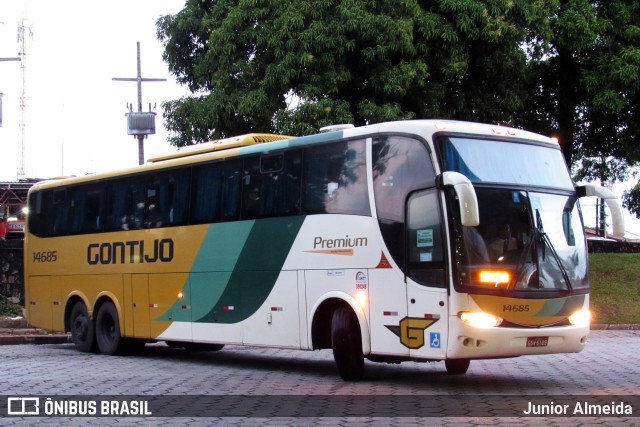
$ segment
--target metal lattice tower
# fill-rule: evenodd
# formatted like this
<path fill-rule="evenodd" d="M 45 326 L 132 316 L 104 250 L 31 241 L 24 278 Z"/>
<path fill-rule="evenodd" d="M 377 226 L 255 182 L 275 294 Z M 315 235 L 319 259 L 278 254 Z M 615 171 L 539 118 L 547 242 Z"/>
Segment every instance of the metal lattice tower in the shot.
<path fill-rule="evenodd" d="M 26 116 L 27 94 L 27 58 L 28 46 L 33 34 L 31 27 L 27 19 L 23 18 L 18 25 L 18 41 L 20 49 L 19 53 L 21 60 L 21 72 L 22 82 L 20 100 L 19 133 L 20 132 L 18 143 L 18 160 L 17 175 L 19 181 L 26 177 L 25 164 L 25 156 L 27 136 Z"/>

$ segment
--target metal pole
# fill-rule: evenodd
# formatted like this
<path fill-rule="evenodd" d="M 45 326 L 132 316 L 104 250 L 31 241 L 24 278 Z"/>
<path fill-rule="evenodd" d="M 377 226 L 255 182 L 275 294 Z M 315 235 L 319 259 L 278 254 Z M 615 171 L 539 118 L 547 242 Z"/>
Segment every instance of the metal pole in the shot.
<path fill-rule="evenodd" d="M 140 43 L 138 40 L 137 45 L 137 78 L 112 78 L 113 81 L 137 81 L 138 109 L 138 113 L 142 113 L 142 82 L 149 82 L 153 81 L 158 82 L 162 81 L 163 83 L 167 79 L 155 78 L 142 78 L 141 74 L 141 64 Z M 144 140 L 146 135 L 137 135 L 136 137 L 138 140 L 138 151 L 139 163 L 140 165 L 144 164 Z"/>
<path fill-rule="evenodd" d="M 138 106 L 138 112 L 142 112 L 142 88 L 141 65 L 140 42 L 138 40 L 137 45 L 137 84 Z M 144 135 L 138 135 L 138 147 L 139 165 L 144 164 Z"/>

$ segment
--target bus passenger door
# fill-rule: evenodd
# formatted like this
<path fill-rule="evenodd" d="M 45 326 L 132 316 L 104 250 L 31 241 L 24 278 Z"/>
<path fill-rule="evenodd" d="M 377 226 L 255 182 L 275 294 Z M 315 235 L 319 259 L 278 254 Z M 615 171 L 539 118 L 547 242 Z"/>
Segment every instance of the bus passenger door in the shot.
<path fill-rule="evenodd" d="M 442 359 L 446 356 L 448 323 L 448 303 L 445 250 L 446 246 L 444 228 L 441 218 L 441 211 L 436 189 L 414 192 L 409 198 L 407 208 L 407 232 L 406 241 L 408 246 L 407 255 L 407 299 L 408 315 L 400 325 L 401 339 L 409 349 L 412 357 L 424 359 Z"/>
<path fill-rule="evenodd" d="M 407 317 L 407 302 L 406 288 L 402 274 L 396 270 L 385 266 L 369 270 L 370 319 L 371 327 L 371 352 L 382 356 L 386 355 L 403 357 L 409 355 L 409 348 L 401 341 L 400 326 Z M 387 260 L 380 263 L 387 264 Z"/>

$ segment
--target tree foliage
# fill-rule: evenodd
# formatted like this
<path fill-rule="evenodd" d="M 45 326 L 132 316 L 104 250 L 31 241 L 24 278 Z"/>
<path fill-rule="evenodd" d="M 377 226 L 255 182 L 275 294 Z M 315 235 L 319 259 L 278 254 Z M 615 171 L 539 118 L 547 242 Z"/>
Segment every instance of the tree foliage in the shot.
<path fill-rule="evenodd" d="M 158 37 L 165 44 L 164 58 L 175 77 L 192 91 L 191 96 L 165 103 L 165 122 L 172 144 L 183 146 L 220 137 L 257 131 L 301 135 L 315 133 L 321 126 L 339 123 L 363 124 L 413 118 L 446 118 L 508 124 L 559 137 L 567 163 L 573 167 L 576 179 L 627 179 L 629 167 L 640 163 L 640 99 L 640 0 L 355 0 L 187 0 L 181 12 L 158 19 Z M 640 185 L 626 196 L 625 203 L 640 214 Z"/>
<path fill-rule="evenodd" d="M 443 0 L 439 1 L 399 0 L 306 0 L 279 1 L 255 0 L 188 0 L 180 13 L 158 19 L 158 36 L 165 44 L 164 58 L 180 82 L 188 86 L 195 95 L 167 103 L 165 117 L 174 145 L 183 145 L 232 134 L 254 131 L 272 131 L 300 135 L 315 132 L 323 125 L 347 122 L 359 125 L 389 120 L 440 117 L 509 123 L 522 106 L 526 95 L 526 55 L 521 46 L 529 36 L 540 8 L 531 2 L 519 0 Z"/>
<path fill-rule="evenodd" d="M 543 47 L 529 64 L 533 85 L 530 92 L 532 97 L 517 123 L 531 130 L 558 136 L 568 164 L 574 167 L 576 180 L 599 180 L 603 182 L 628 179 L 630 168 L 640 160 L 639 130 L 640 48 L 640 3 L 636 0 L 609 0 L 605 2 L 592 0 L 561 0 L 550 20 L 551 32 L 543 41 Z M 633 199 L 627 196 L 624 203 L 629 207 Z M 640 203 L 637 208 L 640 213 Z"/>

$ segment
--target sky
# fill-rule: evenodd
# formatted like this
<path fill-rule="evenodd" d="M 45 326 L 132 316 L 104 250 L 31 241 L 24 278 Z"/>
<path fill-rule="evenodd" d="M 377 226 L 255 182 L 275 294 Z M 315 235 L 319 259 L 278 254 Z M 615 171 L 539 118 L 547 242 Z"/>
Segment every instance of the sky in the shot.
<path fill-rule="evenodd" d="M 26 177 L 41 178 L 64 175 L 77 175 L 132 166 L 138 164 L 138 141 L 127 134 L 126 119 L 127 103 L 132 103 L 137 112 L 137 87 L 135 82 L 111 81 L 115 77 L 135 78 L 137 74 L 137 41 L 141 46 L 141 69 L 143 78 L 166 78 L 167 82 L 142 82 L 142 111 L 149 111 L 149 102 L 156 113 L 156 134 L 145 139 L 145 158 L 172 150 L 163 126 L 161 102 L 188 95 L 188 90 L 175 82 L 162 58 L 163 45 L 156 37 L 156 21 L 159 16 L 178 13 L 184 5 L 184 0 L 113 0 L 108 2 L 33 0 L 0 0 L 0 57 L 18 57 L 19 48 L 17 40 L 18 24 L 24 17 L 31 26 L 32 37 L 28 39 L 26 62 L 25 169 Z M 22 74 L 20 62 L 0 62 L 0 91 L 3 95 L 3 125 L 0 129 L 0 181 L 14 181 L 18 175 L 18 151 Z"/>
<path fill-rule="evenodd" d="M 45 178 L 66 175 L 79 175 L 130 167 L 138 164 L 138 141 L 126 132 L 127 103 L 131 103 L 137 111 L 137 87 L 135 82 L 112 81 L 114 77 L 135 78 L 137 73 L 136 42 L 141 44 L 141 69 L 143 78 L 166 78 L 166 82 L 142 82 L 143 111 L 148 111 L 150 102 L 156 113 L 156 133 L 144 140 L 145 158 L 171 151 L 175 148 L 168 144 L 162 118 L 162 102 L 190 94 L 186 88 L 177 84 L 162 59 L 163 45 L 156 37 L 156 21 L 159 16 L 177 13 L 184 7 L 184 0 L 113 0 L 106 2 L 71 0 L 0 0 L 0 57 L 18 57 L 17 24 L 25 18 L 31 29 L 32 37 L 28 38 L 26 62 L 26 130 L 24 163 L 27 178 Z M 0 91 L 3 95 L 3 125 L 0 129 L 0 181 L 15 181 L 18 175 L 19 156 L 18 151 L 22 72 L 19 62 L 0 62 Z M 595 225 L 595 198 L 588 198 L 582 201 L 585 224 L 591 228 Z M 640 238 L 640 221 L 626 211 L 625 219 L 630 238 Z M 637 181 L 632 180 L 626 183 L 617 183 L 613 189 L 619 197 Z"/>

